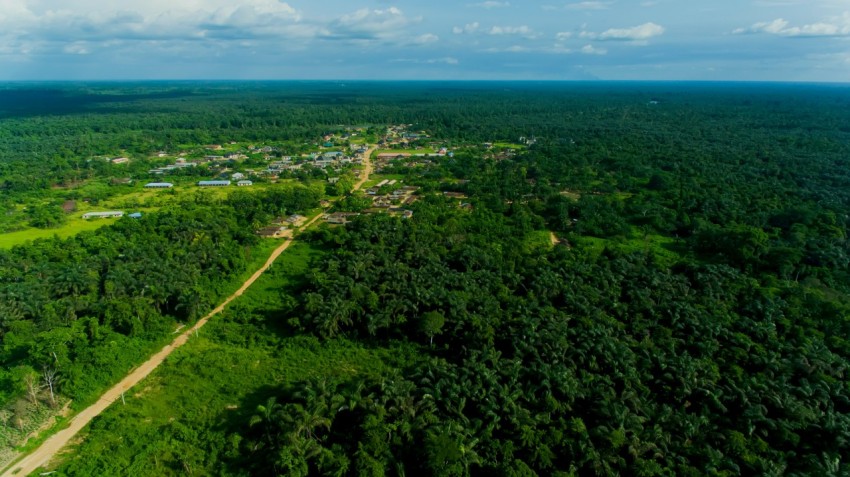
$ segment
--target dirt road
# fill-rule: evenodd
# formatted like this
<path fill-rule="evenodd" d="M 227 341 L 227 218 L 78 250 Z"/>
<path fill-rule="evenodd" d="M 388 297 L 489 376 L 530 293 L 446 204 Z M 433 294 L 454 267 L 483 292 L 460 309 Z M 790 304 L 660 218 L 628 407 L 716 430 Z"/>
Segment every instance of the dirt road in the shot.
<path fill-rule="evenodd" d="M 81 430 L 95 417 L 116 401 L 121 399 L 123 394 L 150 374 L 176 349 L 186 343 L 191 335 L 201 328 L 214 316 L 223 311 L 225 307 L 245 291 L 268 269 L 278 256 L 292 244 L 294 238 L 288 238 L 274 250 L 268 259 L 240 288 L 217 307 L 169 344 L 131 372 L 117 384 L 102 395 L 96 402 L 73 417 L 69 422 L 69 426 L 50 437 L 35 450 L 4 471 L 0 477 L 16 477 L 27 476 L 40 467 L 44 466 Z M 375 147 L 367 151 L 364 161 L 364 169 L 359 182 L 355 184 L 355 190 L 359 190 L 368 179 L 372 171 L 372 165 L 369 158 Z M 303 225 L 302 230 L 306 229 L 322 217 L 321 212 Z"/>
<path fill-rule="evenodd" d="M 354 190 L 360 190 L 362 187 L 368 180 L 372 172 L 373 168 L 370 157 L 375 150 L 377 146 L 373 146 L 366 151 L 364 155 L 364 169 L 361 174 L 361 178 L 354 186 Z"/>

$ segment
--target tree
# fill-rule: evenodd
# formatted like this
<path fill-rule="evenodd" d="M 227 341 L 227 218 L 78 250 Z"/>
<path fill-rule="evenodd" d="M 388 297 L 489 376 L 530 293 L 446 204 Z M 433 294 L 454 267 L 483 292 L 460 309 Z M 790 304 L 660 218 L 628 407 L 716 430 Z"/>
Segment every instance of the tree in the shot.
<path fill-rule="evenodd" d="M 54 367 L 48 366 L 44 366 L 42 376 L 44 382 L 44 386 L 48 388 L 50 393 L 51 405 L 55 407 L 56 403 L 55 394 L 55 388 L 59 380 L 58 369 Z"/>
<path fill-rule="evenodd" d="M 430 344 L 433 345 L 433 340 L 434 336 L 442 333 L 443 326 L 445 325 L 445 316 L 441 313 L 437 311 L 430 311 L 421 315 L 419 322 L 419 330 L 430 338 Z"/>

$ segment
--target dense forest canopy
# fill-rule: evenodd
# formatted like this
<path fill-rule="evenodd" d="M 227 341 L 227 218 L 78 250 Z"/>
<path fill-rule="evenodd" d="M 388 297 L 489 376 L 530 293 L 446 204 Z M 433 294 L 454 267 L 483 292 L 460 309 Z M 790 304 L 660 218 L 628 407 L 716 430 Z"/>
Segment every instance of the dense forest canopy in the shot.
<path fill-rule="evenodd" d="M 186 357 L 169 372 L 191 384 L 203 379 L 236 407 L 218 409 L 187 403 L 185 417 L 108 448 L 109 434 L 132 435 L 134 411 L 116 410 L 96 423 L 78 456 L 57 467 L 61 475 L 177 475 L 191 472 L 239 475 L 840 475 L 850 473 L 850 241 L 850 88 L 840 85 L 652 83 L 429 83 L 294 82 L 276 83 L 8 84 L 0 92 L 0 178 L 5 202 L 86 176 L 110 175 L 109 167 L 95 170 L 88 158 L 122 151 L 139 158 L 180 145 L 249 141 L 319 141 L 324 133 L 355 125 L 381 132 L 389 124 L 406 124 L 455 150 L 416 166 L 397 160 L 386 169 L 419 189 L 409 220 L 382 214 L 357 216 L 345 227 L 322 226 L 299 237 L 314 253 L 301 270 L 277 270 L 252 299 L 230 310 L 205 341 L 235 362 L 291 359 L 311 370 L 308 355 L 354 347 L 374 358 L 358 372 L 289 377 L 258 373 L 255 383 Z M 10 403 L 27 394 L 27 381 L 63 359 L 64 396 L 90 396 L 122 371 L 89 382 L 82 378 L 99 367 L 97 356 L 118 339 L 127 344 L 127 362 L 136 358 L 129 343 L 160 338 L 175 320 L 190 321 L 212 305 L 227 276 L 243 271 L 256 240 L 251 229 L 278 213 L 316 208 L 322 193 L 303 185 L 291 185 L 259 194 L 236 194 L 215 203 L 187 203 L 64 241 L 41 241 L 0 254 L 1 397 Z M 340 199 L 340 210 L 364 210 L 357 194 Z M 105 447 L 115 452 L 113 460 L 98 457 Z"/>

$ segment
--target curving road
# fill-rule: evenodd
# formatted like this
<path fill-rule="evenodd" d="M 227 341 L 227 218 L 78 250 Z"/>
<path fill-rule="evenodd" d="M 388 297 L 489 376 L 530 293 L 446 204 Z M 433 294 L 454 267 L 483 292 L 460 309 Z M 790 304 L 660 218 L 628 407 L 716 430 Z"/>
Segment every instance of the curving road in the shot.
<path fill-rule="evenodd" d="M 0 477 L 17 477 L 26 476 L 49 463 L 54 456 L 94 418 L 116 401 L 120 399 L 125 392 L 137 384 L 154 371 L 175 350 L 187 342 L 190 336 L 207 323 L 209 319 L 221 312 L 228 304 L 241 295 L 268 269 L 278 256 L 292 244 L 294 238 L 288 238 L 274 250 L 266 262 L 231 295 L 212 311 L 137 368 L 132 371 L 117 384 L 104 393 L 96 402 L 70 419 L 68 426 L 50 437 L 32 452 L 28 454 L 4 471 Z M 368 180 L 373 168 L 370 157 L 375 148 L 374 146 L 366 152 L 363 163 L 364 168 L 360 179 L 353 188 L 358 191 Z M 308 228 L 322 216 L 321 212 L 304 224 L 302 230 Z"/>

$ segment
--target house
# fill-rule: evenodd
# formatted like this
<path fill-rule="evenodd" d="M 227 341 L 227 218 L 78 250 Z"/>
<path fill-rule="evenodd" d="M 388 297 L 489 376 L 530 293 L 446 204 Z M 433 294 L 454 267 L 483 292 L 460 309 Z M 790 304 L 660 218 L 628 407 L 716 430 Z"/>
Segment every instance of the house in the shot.
<path fill-rule="evenodd" d="M 114 164 L 121 164 L 130 162 L 130 159 L 126 157 L 119 157 L 111 159 L 111 162 Z"/>
<path fill-rule="evenodd" d="M 82 219 L 103 218 L 119 218 L 124 215 L 124 211 L 106 211 L 102 212 L 89 212 L 82 215 Z"/>
<path fill-rule="evenodd" d="M 348 212 L 335 212 L 333 213 L 324 215 L 323 217 L 326 222 L 330 224 L 344 224 L 348 223 L 351 218 L 359 215 L 358 213 Z"/>
<path fill-rule="evenodd" d="M 448 198 L 457 199 L 466 199 L 467 195 L 463 193 L 459 192 L 443 192 L 444 196 Z"/>
<path fill-rule="evenodd" d="M 333 184 L 339 183 L 340 177 L 330 177 L 326 180 L 328 180 L 328 183 Z"/>
<path fill-rule="evenodd" d="M 142 217 L 142 213 L 140 212 L 135 212 L 137 213 L 132 213 L 127 216 L 134 219 L 138 219 Z"/>
<path fill-rule="evenodd" d="M 291 233 L 286 226 L 270 226 L 259 229 L 256 233 L 263 237 L 274 238 L 278 238 L 283 236 L 290 235 Z"/>
<path fill-rule="evenodd" d="M 201 187 L 222 187 L 231 185 L 231 180 L 212 180 L 210 181 L 200 181 L 196 184 Z"/>
<path fill-rule="evenodd" d="M 286 222 L 294 226 L 299 226 L 303 224 L 307 219 L 305 216 L 302 216 L 297 214 L 293 214 L 285 219 Z"/>
<path fill-rule="evenodd" d="M 377 156 L 377 160 L 390 160 L 401 159 L 406 158 L 412 155 L 409 153 L 382 153 Z"/>
<path fill-rule="evenodd" d="M 152 182 L 144 185 L 144 188 L 172 188 L 173 184 L 172 183 L 162 182 Z"/>
<path fill-rule="evenodd" d="M 392 207 L 387 211 L 392 215 L 399 215 L 403 218 L 408 219 L 413 217 L 413 211 L 407 209 L 403 209 L 396 207 Z"/>
<path fill-rule="evenodd" d="M 327 208 L 331 206 L 331 205 L 330 201 L 326 200 L 321 200 L 320 203 L 320 207 L 325 208 Z"/>
<path fill-rule="evenodd" d="M 235 173 L 233 173 L 231 177 L 232 177 L 233 180 L 240 180 L 244 179 L 245 175 L 243 173 L 237 172 Z"/>
<path fill-rule="evenodd" d="M 239 187 L 252 186 L 253 184 L 253 182 L 249 180 L 241 180 L 237 182 L 237 186 Z"/>

